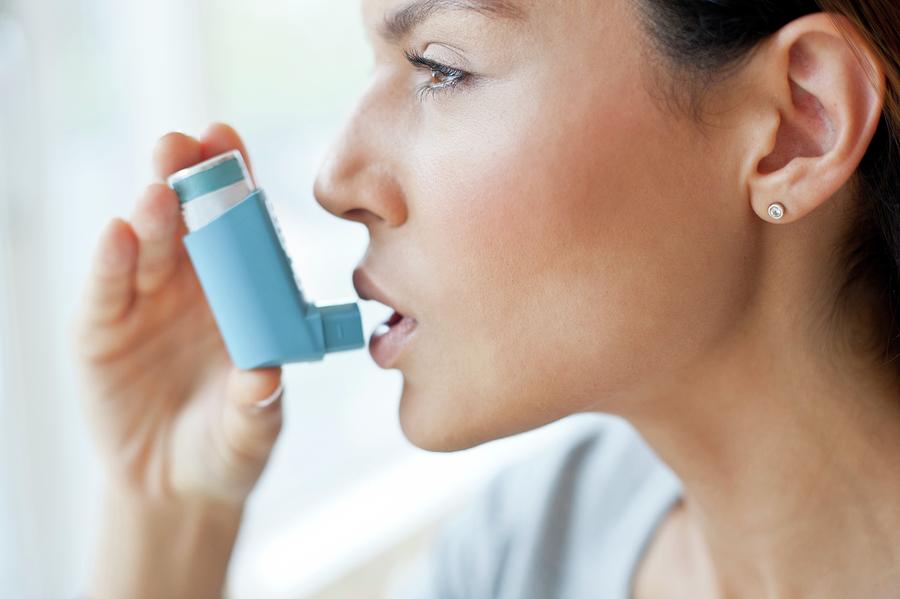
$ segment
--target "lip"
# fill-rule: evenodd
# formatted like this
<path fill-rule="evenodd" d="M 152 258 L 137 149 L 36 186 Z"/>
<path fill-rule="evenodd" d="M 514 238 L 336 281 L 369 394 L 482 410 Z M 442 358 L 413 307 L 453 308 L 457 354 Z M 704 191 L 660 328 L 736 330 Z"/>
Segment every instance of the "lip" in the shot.
<path fill-rule="evenodd" d="M 414 315 L 407 311 L 405 307 L 398 304 L 389 296 L 382 291 L 373 281 L 365 270 L 361 267 L 357 267 L 353 272 L 352 277 L 353 285 L 356 292 L 361 299 L 376 301 L 395 310 L 397 312 L 405 316 L 415 319 Z"/>
<path fill-rule="evenodd" d="M 418 326 L 418 321 L 402 307 L 397 305 L 378 287 L 373 282 L 363 268 L 356 268 L 353 273 L 353 284 L 360 298 L 366 300 L 374 300 L 394 309 L 393 315 L 372 332 L 369 342 L 369 353 L 377 364 L 382 368 L 387 369 L 395 367 L 414 337 Z"/>

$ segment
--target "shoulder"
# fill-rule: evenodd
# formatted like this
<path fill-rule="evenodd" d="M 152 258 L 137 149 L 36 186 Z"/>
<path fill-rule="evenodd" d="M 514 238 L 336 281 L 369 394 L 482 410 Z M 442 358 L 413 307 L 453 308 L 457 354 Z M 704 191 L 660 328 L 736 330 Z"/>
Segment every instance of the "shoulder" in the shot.
<path fill-rule="evenodd" d="M 571 417 L 578 420 L 567 435 L 549 446 L 534 452 L 495 475 L 468 506 L 445 524 L 429 554 L 421 562 L 418 575 L 432 587 L 418 596 L 439 598 L 464 597 L 509 597 L 537 595 L 562 597 L 564 587 L 576 580 L 584 560 L 602 559 L 604 545 L 614 546 L 620 542 L 616 528 L 634 512 L 636 499 L 667 469 L 628 423 L 615 417 L 594 414 Z M 595 576 L 597 563 L 589 569 Z"/>

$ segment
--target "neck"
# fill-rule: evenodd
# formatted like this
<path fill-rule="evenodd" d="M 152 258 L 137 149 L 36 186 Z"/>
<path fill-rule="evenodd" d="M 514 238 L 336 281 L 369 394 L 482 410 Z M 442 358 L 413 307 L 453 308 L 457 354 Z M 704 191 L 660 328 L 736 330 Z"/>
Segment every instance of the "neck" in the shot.
<path fill-rule="evenodd" d="M 684 511 L 687 528 L 698 538 L 695 571 L 710 573 L 702 583 L 713 597 L 894 597 L 900 586 L 900 397 L 891 366 L 854 358 L 840 359 L 817 343 L 797 344 L 796 331 L 767 325 L 757 320 L 740 341 L 718 351 L 680 387 L 669 386 L 665 398 L 633 403 L 624 415 L 685 484 Z"/>

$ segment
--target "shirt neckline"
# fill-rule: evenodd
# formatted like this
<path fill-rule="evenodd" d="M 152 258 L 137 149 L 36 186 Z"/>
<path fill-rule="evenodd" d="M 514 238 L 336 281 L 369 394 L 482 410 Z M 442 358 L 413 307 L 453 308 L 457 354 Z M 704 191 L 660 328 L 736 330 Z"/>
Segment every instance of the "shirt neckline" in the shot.
<path fill-rule="evenodd" d="M 645 531 L 641 539 L 634 545 L 626 576 L 625 593 L 625 599 L 633 599 L 637 572 L 645 557 L 662 524 L 683 495 L 683 489 L 680 481 L 674 473 L 664 464 L 660 463 L 660 467 L 654 473 L 653 479 L 647 492 L 651 494 L 650 499 L 656 503 L 652 508 L 652 516 L 649 520 L 650 524 Z"/>

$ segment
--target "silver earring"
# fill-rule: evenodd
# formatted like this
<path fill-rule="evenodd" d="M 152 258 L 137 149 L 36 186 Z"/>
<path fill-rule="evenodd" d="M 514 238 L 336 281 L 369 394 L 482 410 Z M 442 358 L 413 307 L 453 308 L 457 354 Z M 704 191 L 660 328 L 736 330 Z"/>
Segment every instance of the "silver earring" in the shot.
<path fill-rule="evenodd" d="M 785 208 L 781 203 L 776 202 L 771 204 L 768 208 L 768 213 L 770 217 L 776 220 L 780 220 L 784 216 Z"/>

